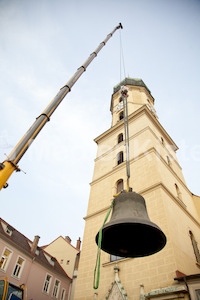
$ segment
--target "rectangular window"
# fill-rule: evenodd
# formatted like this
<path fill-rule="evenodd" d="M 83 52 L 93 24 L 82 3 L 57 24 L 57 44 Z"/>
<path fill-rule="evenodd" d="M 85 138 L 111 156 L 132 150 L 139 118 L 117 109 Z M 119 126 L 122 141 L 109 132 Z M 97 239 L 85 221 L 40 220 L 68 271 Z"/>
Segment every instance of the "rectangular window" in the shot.
<path fill-rule="evenodd" d="M 19 278 L 21 274 L 24 263 L 25 262 L 23 258 L 19 257 L 18 258 L 13 272 L 13 276 Z"/>
<path fill-rule="evenodd" d="M 48 294 L 50 289 L 50 288 L 52 277 L 51 275 L 47 274 L 46 277 L 44 284 L 43 291 L 44 292 Z"/>
<path fill-rule="evenodd" d="M 64 300 L 65 298 L 66 291 L 63 287 L 60 300 Z"/>
<path fill-rule="evenodd" d="M 55 298 L 58 298 L 59 289 L 60 285 L 60 281 L 56 279 L 54 285 L 53 292 L 52 296 Z"/>
<path fill-rule="evenodd" d="M 1 258 L 0 263 L 0 269 L 5 271 L 7 269 L 10 257 L 11 257 L 12 252 L 10 250 L 6 249 L 5 249 Z"/>

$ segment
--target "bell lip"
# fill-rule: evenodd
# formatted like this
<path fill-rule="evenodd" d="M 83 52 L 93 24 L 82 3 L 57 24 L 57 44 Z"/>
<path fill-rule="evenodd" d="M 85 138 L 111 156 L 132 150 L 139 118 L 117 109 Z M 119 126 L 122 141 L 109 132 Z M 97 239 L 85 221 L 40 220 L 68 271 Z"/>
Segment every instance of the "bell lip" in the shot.
<path fill-rule="evenodd" d="M 140 254 L 125 254 L 118 251 L 110 251 L 110 249 L 106 247 L 105 249 L 104 245 L 101 245 L 101 250 L 111 255 L 120 256 L 118 257 L 127 258 L 133 258 L 144 257 L 152 255 L 157 253 L 162 250 L 165 246 L 167 242 L 167 240 L 166 236 L 162 230 L 154 223 L 150 221 L 149 222 L 143 223 L 143 225 L 147 225 L 151 224 L 151 226 L 154 225 L 153 227 L 157 232 L 159 237 L 162 242 L 161 244 L 160 242 L 160 247 L 155 248 L 148 252 Z M 102 230 L 102 237 L 104 233 L 104 230 L 108 227 L 112 226 L 112 225 L 109 221 L 109 223 L 105 224 Z M 131 224 L 129 223 L 140 224 L 141 226 L 141 222 L 123 222 L 123 224 Z M 97 246 L 98 244 L 98 242 L 99 232 L 98 232 L 95 239 Z M 119 222 L 116 223 L 120 224 Z M 106 226 L 107 224 L 109 225 L 107 226 Z M 103 242 L 103 239 L 102 240 Z"/>

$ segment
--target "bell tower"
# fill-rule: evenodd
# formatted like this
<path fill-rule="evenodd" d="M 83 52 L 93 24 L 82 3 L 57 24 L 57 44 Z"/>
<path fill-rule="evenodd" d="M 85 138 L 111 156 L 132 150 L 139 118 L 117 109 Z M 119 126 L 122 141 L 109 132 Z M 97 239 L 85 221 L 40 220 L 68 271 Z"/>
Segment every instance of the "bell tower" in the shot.
<path fill-rule="evenodd" d="M 139 108 L 146 104 L 149 109 L 150 109 L 156 118 L 157 118 L 156 111 L 154 107 L 154 99 L 152 96 L 150 91 L 141 79 L 137 79 L 127 78 L 113 88 L 114 92 L 112 96 L 111 103 L 112 122 L 112 126 L 113 126 L 123 118 L 123 102 L 119 92 L 122 85 L 129 85 L 128 101 L 128 110 L 129 114 L 133 113 L 135 111 Z"/>
<path fill-rule="evenodd" d="M 117 261 L 120 269 L 120 280 L 127 294 L 127 299 L 155 299 L 169 299 L 167 294 L 173 294 L 184 299 L 190 299 L 190 295 L 200 289 L 200 280 L 193 285 L 185 285 L 183 281 L 176 279 L 185 278 L 200 272 L 200 257 L 199 253 L 200 237 L 200 215 L 199 206 L 200 198 L 192 194 L 187 187 L 176 154 L 178 147 L 159 122 L 154 105 L 155 101 L 149 89 L 141 79 L 126 78 L 114 88 L 111 102 L 112 124 L 110 128 L 95 139 L 98 147 L 96 157 L 87 213 L 85 220 L 85 227 L 75 295 L 75 300 L 105 299 L 113 280 L 113 268 Z M 123 103 L 118 92 L 123 84 L 129 88 L 127 101 L 128 113 L 130 161 L 130 187 L 145 198 L 148 214 L 152 222 L 158 225 L 167 237 L 167 244 L 160 252 L 146 257 L 134 258 L 121 258 L 102 251 L 101 257 L 100 282 L 98 290 L 93 290 L 94 269 L 96 261 L 97 246 L 95 242 L 95 237 L 102 225 L 114 195 L 126 188 L 126 163 L 124 139 L 124 122 Z M 130 239 L 134 241 L 134 233 L 130 232 Z M 143 287 L 141 297 L 140 292 L 141 283 Z"/>

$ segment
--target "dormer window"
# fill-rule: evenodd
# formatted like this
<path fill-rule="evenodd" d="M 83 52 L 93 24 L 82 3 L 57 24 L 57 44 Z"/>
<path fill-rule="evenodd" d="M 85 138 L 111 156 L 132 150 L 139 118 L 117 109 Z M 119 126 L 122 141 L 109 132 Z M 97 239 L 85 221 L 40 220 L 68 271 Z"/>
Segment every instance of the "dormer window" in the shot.
<path fill-rule="evenodd" d="M 12 231 L 13 231 L 11 227 L 9 226 L 7 226 L 6 231 L 6 232 L 10 237 L 12 235 Z"/>
<path fill-rule="evenodd" d="M 14 228 L 7 223 L 5 221 L 4 223 L 2 219 L 0 222 L 0 223 L 4 231 L 7 235 L 11 236 L 14 230 Z"/>
<path fill-rule="evenodd" d="M 53 258 L 50 259 L 50 263 L 53 267 L 55 264 L 55 259 Z"/>
<path fill-rule="evenodd" d="M 37 248 L 35 252 L 36 255 L 39 255 L 39 249 Z"/>
<path fill-rule="evenodd" d="M 48 253 L 43 252 L 44 255 L 49 263 L 53 266 L 54 266 L 56 259 L 53 257 L 49 255 L 48 254 Z"/>
<path fill-rule="evenodd" d="M 50 263 L 53 267 L 55 264 L 56 259 L 53 257 L 51 257 L 49 263 L 50 261 Z"/>

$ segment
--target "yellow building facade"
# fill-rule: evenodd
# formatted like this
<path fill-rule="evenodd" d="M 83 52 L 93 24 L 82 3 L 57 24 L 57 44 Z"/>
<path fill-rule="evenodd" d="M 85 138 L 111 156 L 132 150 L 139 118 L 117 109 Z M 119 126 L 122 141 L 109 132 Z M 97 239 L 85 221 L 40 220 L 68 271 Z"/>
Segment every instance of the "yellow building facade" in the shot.
<path fill-rule="evenodd" d="M 61 266 L 67 274 L 72 280 L 69 293 L 68 296 L 68 300 L 72 300 L 74 299 L 74 295 L 77 278 L 78 267 L 80 255 L 80 252 L 81 242 L 80 237 L 77 241 L 76 246 L 75 248 L 71 243 L 71 240 L 69 236 L 64 237 L 60 236 L 59 237 L 48 245 L 44 246 L 43 249 L 47 252 L 55 257 Z"/>
<path fill-rule="evenodd" d="M 198 246 L 200 242 L 200 198 L 192 194 L 187 187 L 176 154 L 177 146 L 159 122 L 154 106 L 154 100 L 148 88 L 141 79 L 127 78 L 114 88 L 111 102 L 112 124 L 110 128 L 95 139 L 98 147 L 95 163 L 87 213 L 85 220 L 85 228 L 75 294 L 75 300 L 104 299 L 125 299 L 129 300 L 142 299 L 193 299 L 198 300 L 200 296 L 200 258 Z M 95 238 L 103 222 L 115 194 L 122 189 L 126 189 L 126 169 L 124 137 L 123 103 L 120 97 L 119 90 L 122 85 L 126 85 L 129 89 L 127 98 L 129 130 L 130 164 L 130 187 L 145 198 L 148 214 L 151 221 L 158 225 L 167 237 L 167 244 L 161 251 L 150 256 L 138 258 L 126 258 L 120 259 L 102 251 L 101 256 L 100 279 L 99 289 L 93 290 L 94 269 L 96 261 L 97 249 Z M 134 239 L 134 233 L 130 233 L 130 239 Z"/>

